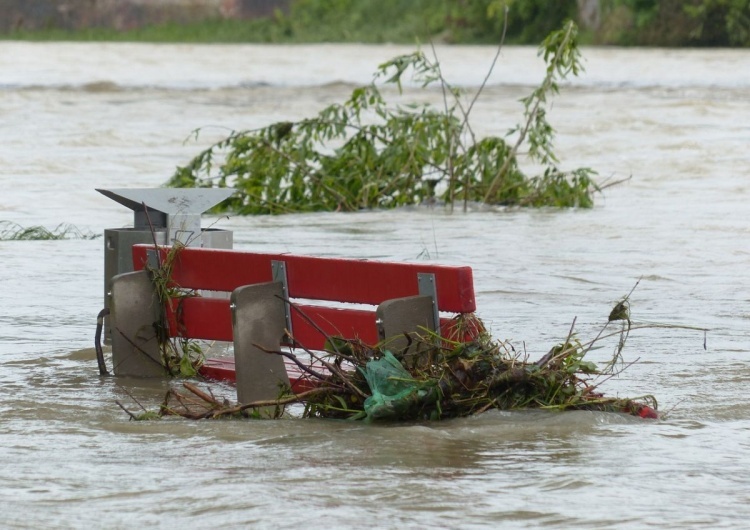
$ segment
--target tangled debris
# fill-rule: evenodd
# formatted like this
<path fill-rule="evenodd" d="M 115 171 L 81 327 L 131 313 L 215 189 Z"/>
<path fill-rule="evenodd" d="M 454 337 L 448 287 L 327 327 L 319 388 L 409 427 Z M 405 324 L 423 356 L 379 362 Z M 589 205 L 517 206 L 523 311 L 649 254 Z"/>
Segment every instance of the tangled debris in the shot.
<path fill-rule="evenodd" d="M 445 337 L 430 333 L 407 337 L 407 346 L 400 349 L 390 349 L 388 343 L 369 346 L 358 340 L 330 337 L 324 352 L 310 352 L 320 370 L 299 362 L 305 390 L 295 394 L 290 388 L 281 388 L 278 399 L 244 404 L 231 403 L 190 382 L 183 382 L 183 390 L 169 389 L 158 413 L 159 417 L 174 415 L 192 419 L 201 419 L 238 416 L 281 417 L 289 404 L 304 405 L 303 417 L 374 421 L 404 421 L 448 419 L 476 415 L 491 409 L 516 410 L 532 408 L 550 410 L 587 410 L 625 413 L 646 418 L 658 418 L 656 398 L 650 395 L 633 398 L 607 397 L 597 389 L 600 384 L 628 367 L 622 360 L 621 353 L 628 334 L 635 327 L 630 320 L 628 300 L 626 296 L 614 309 L 604 327 L 594 340 L 584 344 L 574 336 L 575 320 L 566 340 L 532 363 L 509 343 L 492 340 L 479 319 L 473 315 L 463 315 L 456 318 Z M 619 335 L 619 341 L 612 359 L 601 369 L 584 357 L 599 340 Z M 604 333 L 613 322 L 622 326 L 618 330 Z M 267 353 L 293 357 L 289 352 L 270 351 Z"/>

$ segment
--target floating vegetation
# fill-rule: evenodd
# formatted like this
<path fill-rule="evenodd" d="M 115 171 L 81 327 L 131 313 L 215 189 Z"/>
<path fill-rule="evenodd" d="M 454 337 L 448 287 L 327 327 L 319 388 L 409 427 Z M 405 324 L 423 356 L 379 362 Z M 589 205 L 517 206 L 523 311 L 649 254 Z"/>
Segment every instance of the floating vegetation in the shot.
<path fill-rule="evenodd" d="M 92 240 L 101 236 L 90 232 L 85 232 L 70 224 L 62 223 L 53 229 L 49 229 L 42 226 L 38 226 L 24 227 L 16 223 L 9 221 L 0 221 L 0 241 L 58 240 L 69 239 L 77 239 Z"/>
<path fill-rule="evenodd" d="M 162 309 L 161 321 L 162 325 L 159 331 L 158 338 L 161 356 L 161 363 L 167 373 L 172 376 L 187 377 L 195 377 L 205 358 L 200 342 L 179 336 L 170 338 L 166 328 L 167 316 L 166 310 L 168 306 L 171 311 L 178 311 L 178 307 L 184 298 L 197 296 L 196 292 L 176 286 L 172 280 L 172 274 L 174 263 L 185 244 L 179 241 L 175 241 L 157 268 L 149 268 L 153 285 Z"/>
<path fill-rule="evenodd" d="M 238 191 L 218 208 L 242 214 L 272 214 L 317 211 L 351 211 L 438 202 L 467 209 L 469 203 L 512 206 L 592 207 L 594 193 L 603 188 L 592 179 L 593 169 L 561 170 L 553 146 L 555 130 L 547 120 L 548 101 L 559 92 L 559 82 L 582 71 L 576 25 L 569 21 L 561 30 L 550 33 L 538 50 L 546 65 L 546 74 L 540 85 L 522 100 L 524 118 L 504 136 L 477 137 L 468 118 L 484 87 L 484 83 L 470 99 L 445 79 L 437 57 L 430 58 L 421 51 L 393 58 L 380 66 L 372 83 L 355 89 L 347 101 L 324 108 L 317 116 L 295 122 L 280 122 L 257 129 L 237 131 L 202 152 L 175 173 L 167 185 L 174 187 L 233 187 Z M 414 84 L 426 91 L 437 85 L 445 101 L 438 107 L 430 105 L 393 105 L 386 102 L 384 88 L 389 85 L 401 92 L 404 80 L 410 73 Z M 537 176 L 528 176 L 521 168 L 521 158 L 542 170 Z M 490 70 L 494 68 L 500 54 L 500 47 Z"/>
<path fill-rule="evenodd" d="M 600 385 L 632 365 L 623 361 L 622 354 L 627 338 L 632 330 L 652 328 L 677 328 L 706 331 L 700 327 L 631 322 L 629 298 L 630 294 L 617 302 L 599 333 L 593 340 L 583 342 L 575 336 L 575 320 L 566 338 L 537 361 L 532 361 L 509 342 L 492 340 L 477 316 L 468 315 L 457 316 L 443 337 L 429 331 L 417 336 L 406 335 L 407 345 L 400 349 L 390 349 L 387 342 L 370 347 L 358 340 L 329 337 L 324 352 L 307 352 L 316 362 L 315 369 L 299 363 L 306 390 L 295 394 L 290 388 L 282 388 L 277 399 L 245 403 L 231 403 L 192 382 L 183 382 L 183 390 L 169 389 L 159 410 L 137 415 L 130 414 L 132 419 L 150 419 L 167 416 L 201 419 L 228 417 L 262 417 L 271 408 L 274 417 L 281 417 L 289 404 L 303 405 L 303 418 L 325 418 L 379 422 L 438 420 L 476 415 L 492 409 L 509 410 L 539 409 L 554 411 L 581 410 L 623 413 L 645 418 L 659 418 L 657 399 L 652 394 L 633 398 L 608 397 L 599 390 Z M 616 339 L 613 356 L 600 367 L 585 358 L 604 339 Z M 291 352 L 278 350 L 266 353 L 292 358 Z"/>

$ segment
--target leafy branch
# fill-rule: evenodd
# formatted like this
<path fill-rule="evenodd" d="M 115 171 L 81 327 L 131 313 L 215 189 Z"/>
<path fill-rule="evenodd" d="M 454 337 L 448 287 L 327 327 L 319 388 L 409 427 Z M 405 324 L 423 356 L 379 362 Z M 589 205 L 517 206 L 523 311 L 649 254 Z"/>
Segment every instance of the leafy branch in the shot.
<path fill-rule="evenodd" d="M 279 122 L 257 129 L 237 131 L 203 151 L 185 166 L 178 169 L 167 185 L 178 187 L 234 187 L 238 192 L 221 207 L 242 214 L 260 214 L 317 211 L 348 211 L 440 202 L 452 207 L 457 200 L 495 205 L 574 207 L 592 207 L 593 193 L 600 190 L 590 177 L 595 173 L 586 167 L 565 173 L 554 165 L 558 160 L 553 150 L 554 130 L 547 120 L 545 106 L 550 95 L 559 93 L 559 81 L 582 70 L 576 41 L 577 29 L 571 21 L 560 30 L 551 33 L 539 47 L 548 71 L 540 86 L 524 99 L 524 123 L 509 133 L 519 133 L 513 146 L 499 136 L 477 137 L 471 127 L 469 116 L 497 61 L 500 48 L 481 87 L 466 105 L 462 100 L 463 92 L 446 81 L 433 48 L 433 61 L 420 50 L 394 58 L 380 65 L 371 83 L 353 90 L 346 102 L 330 105 L 313 117 L 294 122 Z M 408 74 L 411 82 L 425 91 L 437 83 L 443 92 L 443 109 L 425 104 L 389 105 L 382 90 L 392 85 L 400 94 Z M 531 160 L 545 165 L 543 174 L 530 178 L 520 170 L 518 158 L 524 144 Z"/>
<path fill-rule="evenodd" d="M 547 121 L 545 106 L 548 95 L 559 93 L 558 79 L 565 79 L 568 74 L 578 75 L 582 68 L 580 64 L 580 53 L 575 45 L 577 29 L 573 22 L 569 20 L 563 30 L 550 34 L 541 45 L 540 54 L 544 54 L 544 59 L 547 64 L 546 76 L 539 87 L 523 100 L 526 120 L 514 145 L 499 172 L 492 182 L 484 198 L 485 203 L 489 201 L 501 185 L 512 161 L 516 160 L 519 149 L 529 136 L 529 157 L 545 164 L 558 161 L 553 149 L 554 130 Z"/>

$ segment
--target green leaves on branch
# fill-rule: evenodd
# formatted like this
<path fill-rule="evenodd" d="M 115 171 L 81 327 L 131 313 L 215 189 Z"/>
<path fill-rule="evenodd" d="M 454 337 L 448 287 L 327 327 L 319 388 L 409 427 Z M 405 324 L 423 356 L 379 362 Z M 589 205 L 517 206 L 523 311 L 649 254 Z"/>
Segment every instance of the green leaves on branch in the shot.
<path fill-rule="evenodd" d="M 554 130 L 546 118 L 547 98 L 559 91 L 558 82 L 581 71 L 575 25 L 570 21 L 559 31 L 550 34 L 539 49 L 548 67 L 543 83 L 524 100 L 524 121 L 504 137 L 476 138 L 468 120 L 473 103 L 467 107 L 462 103 L 461 92 L 444 80 L 439 64 L 420 51 L 394 58 L 380 66 L 371 84 L 355 89 L 344 103 L 331 105 L 312 118 L 294 122 L 280 122 L 259 129 L 236 132 L 200 153 L 187 166 L 179 168 L 167 185 L 179 187 L 234 187 L 239 191 L 222 206 L 241 214 L 268 214 L 319 211 L 352 211 L 361 209 L 388 208 L 441 201 L 450 206 L 479 202 L 492 205 L 592 207 L 592 193 L 598 189 L 591 179 L 592 171 L 584 167 L 569 173 L 559 170 L 553 147 Z M 395 85 L 400 92 L 407 72 L 415 84 L 424 88 L 439 83 L 446 98 L 441 110 L 426 104 L 388 105 L 380 88 Z M 518 166 L 522 146 L 531 162 L 544 168 L 539 176 L 527 177 Z"/>
<path fill-rule="evenodd" d="M 735 47 L 750 47 L 750 0 L 608 0 L 601 3 L 602 11 L 602 23 L 593 40 L 599 44 L 642 45 L 668 47 L 686 46 Z"/>

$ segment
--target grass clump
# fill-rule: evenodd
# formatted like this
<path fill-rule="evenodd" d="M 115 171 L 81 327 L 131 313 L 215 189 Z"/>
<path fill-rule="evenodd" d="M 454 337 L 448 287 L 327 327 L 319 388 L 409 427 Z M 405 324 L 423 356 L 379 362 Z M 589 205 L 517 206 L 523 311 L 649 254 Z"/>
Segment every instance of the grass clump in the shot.
<path fill-rule="evenodd" d="M 161 313 L 157 328 L 157 338 L 161 355 L 161 363 L 168 375 L 175 377 L 184 377 L 188 378 L 197 376 L 199 370 L 205 359 L 205 355 L 200 341 L 189 339 L 182 336 L 182 329 L 173 315 L 180 314 L 182 301 L 190 297 L 200 296 L 195 290 L 181 288 L 172 281 L 172 273 L 174 264 L 185 244 L 175 240 L 173 245 L 163 254 L 155 243 L 155 252 L 160 262 L 158 267 L 148 267 L 152 283 L 161 308 Z M 175 334 L 170 333 L 170 329 L 176 330 Z"/>
<path fill-rule="evenodd" d="M 25 241 L 79 239 L 92 240 L 97 238 L 101 235 L 89 232 L 85 232 L 70 224 L 61 223 L 57 227 L 50 229 L 40 225 L 35 226 L 25 227 L 12 221 L 0 221 L 0 241 Z"/>

